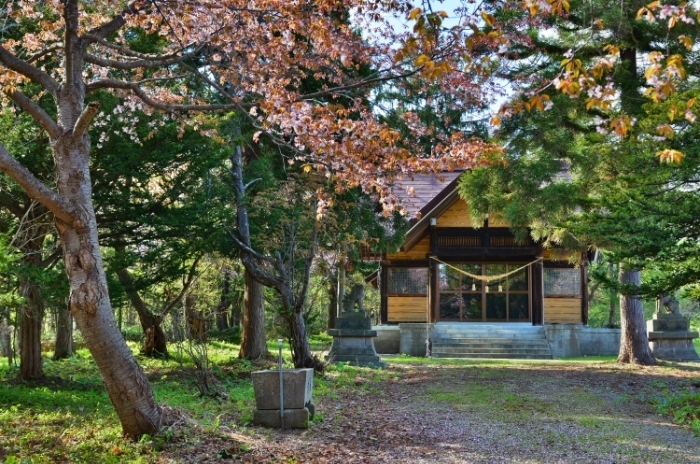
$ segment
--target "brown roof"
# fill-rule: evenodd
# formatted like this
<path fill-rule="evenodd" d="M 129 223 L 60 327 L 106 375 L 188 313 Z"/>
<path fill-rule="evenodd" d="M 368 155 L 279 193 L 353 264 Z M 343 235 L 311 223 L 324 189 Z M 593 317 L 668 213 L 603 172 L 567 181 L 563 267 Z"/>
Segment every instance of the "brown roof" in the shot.
<path fill-rule="evenodd" d="M 407 176 L 402 179 L 396 179 L 394 185 L 394 191 L 401 202 L 402 206 L 406 209 L 410 218 L 414 218 L 418 216 L 422 209 L 432 201 L 441 192 L 457 178 L 464 171 L 447 172 L 423 174 L 415 174 Z"/>

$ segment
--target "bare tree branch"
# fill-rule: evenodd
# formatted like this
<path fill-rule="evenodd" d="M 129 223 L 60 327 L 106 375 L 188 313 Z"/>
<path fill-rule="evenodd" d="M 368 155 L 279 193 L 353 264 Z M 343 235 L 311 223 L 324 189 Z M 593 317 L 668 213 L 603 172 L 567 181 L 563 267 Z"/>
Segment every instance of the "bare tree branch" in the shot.
<path fill-rule="evenodd" d="M 164 317 L 168 315 L 173 308 L 181 301 L 187 291 L 188 291 L 195 279 L 197 274 L 197 266 L 201 259 L 203 255 L 201 253 L 194 261 L 191 266 L 186 279 L 181 290 L 177 296 L 165 307 L 159 316 L 160 320 L 162 321 Z"/>
<path fill-rule="evenodd" d="M 202 112 L 219 111 L 229 111 L 241 108 L 236 104 L 215 104 L 205 105 L 171 104 L 162 102 L 155 100 L 148 96 L 138 83 L 125 82 L 114 79 L 104 79 L 88 84 L 85 91 L 90 92 L 97 89 L 106 88 L 129 90 L 133 92 L 136 96 L 149 106 L 165 112 L 172 113 Z"/>
<path fill-rule="evenodd" d="M 67 223 L 72 223 L 77 217 L 76 208 L 69 202 L 59 194 L 47 186 L 38 179 L 22 165 L 6 150 L 4 146 L 0 143 L 0 169 L 8 175 L 24 189 L 30 197 L 47 207 L 59 219 Z"/>
<path fill-rule="evenodd" d="M 244 243 L 229 229 L 225 229 L 227 234 L 236 244 L 238 246 L 243 250 L 249 253 L 257 259 L 268 263 L 273 264 L 270 258 L 256 251 Z"/>
<path fill-rule="evenodd" d="M 91 30 L 82 36 L 86 41 L 86 45 L 97 40 L 105 38 L 119 30 L 119 29 L 125 25 L 125 16 L 131 14 L 136 14 L 145 9 L 145 6 L 151 2 L 144 1 L 142 6 L 139 6 L 137 1 L 134 1 L 126 7 L 116 16 L 108 22 L 97 28 Z"/>
<path fill-rule="evenodd" d="M 140 59 L 132 61 L 121 61 L 98 57 L 91 54 L 85 54 L 84 58 L 86 62 L 107 68 L 126 70 L 131 70 L 139 68 L 154 68 L 172 65 L 173 64 L 181 63 L 186 60 L 193 58 L 193 55 L 188 53 L 184 55 L 167 58 L 151 59 Z"/>
<path fill-rule="evenodd" d="M 91 120 L 92 120 L 99 110 L 100 104 L 96 102 L 90 102 L 85 108 L 79 117 L 74 126 L 72 136 L 73 140 L 76 141 L 80 139 L 85 132 Z"/>
<path fill-rule="evenodd" d="M 62 49 L 62 44 L 55 44 L 46 48 L 41 51 L 27 57 L 26 60 L 29 63 L 35 62 L 54 51 Z"/>
<path fill-rule="evenodd" d="M 381 77 L 363 79 L 352 84 L 331 88 L 308 94 L 301 95 L 298 100 L 300 101 L 318 98 L 337 93 L 342 93 L 353 89 L 365 87 L 374 84 L 388 81 L 404 79 L 412 76 L 420 72 L 424 67 L 419 67 L 411 71 L 399 74 L 394 74 Z M 376 75 L 380 74 L 383 71 L 379 71 L 373 74 Z"/>
<path fill-rule="evenodd" d="M 178 50 L 172 53 L 165 55 L 157 55 L 140 53 L 131 49 L 108 41 L 90 33 L 86 33 L 82 37 L 91 43 L 96 43 L 104 47 L 118 52 L 127 57 L 153 61 L 161 61 L 170 59 L 179 56 L 179 53 L 183 50 Z M 193 44 L 189 45 L 193 47 Z"/>
<path fill-rule="evenodd" d="M 244 185 L 244 191 L 248 189 L 249 187 L 257 182 L 262 180 L 262 178 L 256 178 L 254 179 L 253 179 Z"/>
<path fill-rule="evenodd" d="M 61 133 L 59 126 L 56 123 L 41 107 L 20 91 L 15 90 L 13 91 L 5 91 L 6 95 L 10 98 L 21 108 L 30 115 L 49 135 L 50 139 L 55 139 L 59 137 Z"/>
<path fill-rule="evenodd" d="M 46 90 L 53 94 L 59 88 L 59 84 L 45 72 L 40 70 L 32 65 L 18 58 L 3 47 L 0 47 L 0 61 L 5 67 L 22 75 L 41 86 Z"/>

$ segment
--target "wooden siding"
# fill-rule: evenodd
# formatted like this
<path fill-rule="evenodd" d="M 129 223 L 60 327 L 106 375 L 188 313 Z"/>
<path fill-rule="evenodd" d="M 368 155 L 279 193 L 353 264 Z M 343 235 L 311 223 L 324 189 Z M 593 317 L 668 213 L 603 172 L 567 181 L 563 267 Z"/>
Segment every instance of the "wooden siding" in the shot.
<path fill-rule="evenodd" d="M 396 253 L 387 253 L 387 259 L 392 260 L 423 260 L 427 258 L 429 254 L 430 250 L 430 236 L 426 235 L 421 241 L 417 243 L 414 247 L 407 251 L 400 251 Z"/>
<path fill-rule="evenodd" d="M 427 296 L 408 297 L 400 296 L 388 296 L 388 306 L 387 323 L 417 322 L 426 322 L 426 315 L 428 299 Z"/>
<path fill-rule="evenodd" d="M 581 298 L 544 298 L 544 323 L 582 323 L 581 310 Z"/>
<path fill-rule="evenodd" d="M 437 227 L 471 227 L 471 222 L 468 205 L 466 203 L 463 199 L 458 199 L 450 208 L 437 218 Z"/>

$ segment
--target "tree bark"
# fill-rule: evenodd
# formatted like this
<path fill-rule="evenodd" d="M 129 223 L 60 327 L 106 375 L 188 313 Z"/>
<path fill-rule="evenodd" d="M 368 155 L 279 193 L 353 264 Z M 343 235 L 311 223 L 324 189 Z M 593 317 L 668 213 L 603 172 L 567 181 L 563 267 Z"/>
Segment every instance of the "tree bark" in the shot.
<path fill-rule="evenodd" d="M 162 328 L 162 323 L 163 317 L 153 314 L 138 293 L 134 285 L 133 280 L 127 269 L 121 269 L 117 271 L 118 278 L 124 289 L 126 294 L 137 313 L 144 333 L 144 343 L 142 347 L 142 352 L 146 357 L 164 358 L 168 358 L 167 342 L 167 338 Z"/>
<path fill-rule="evenodd" d="M 20 309 L 21 314 L 19 351 L 20 353 L 20 367 L 18 375 L 18 379 L 24 381 L 40 379 L 43 375 L 41 351 L 41 336 L 42 322 L 44 310 L 40 287 L 29 278 L 23 278 L 20 283 L 20 295 L 26 299 L 25 303 Z"/>
<path fill-rule="evenodd" d="M 234 296 L 232 300 L 230 315 L 230 323 L 231 327 L 240 327 L 242 324 L 243 313 L 242 309 L 244 302 L 244 298 L 245 292 L 240 290 L 241 289 L 237 289 L 233 292 Z"/>
<path fill-rule="evenodd" d="M 85 107 L 85 86 L 82 77 L 84 45 L 78 35 L 79 13 L 77 1 L 65 2 L 64 15 L 66 24 L 65 41 L 66 54 L 64 59 L 65 83 L 57 89 L 54 96 L 57 105 L 60 130 L 51 140 L 56 168 L 56 184 L 60 199 L 50 195 L 40 199 L 53 207 L 57 229 L 63 246 L 64 262 L 70 285 L 69 308 L 101 374 L 106 389 L 120 421 L 125 435 L 134 438 L 147 434 L 154 434 L 160 429 L 162 412 L 156 402 L 150 385 L 118 329 L 112 310 L 98 238 L 95 213 L 92 201 L 92 184 L 89 166 L 90 138 L 82 122 L 89 113 L 96 113 L 97 109 L 94 105 Z"/>
<path fill-rule="evenodd" d="M 295 368 L 311 368 L 318 369 L 317 361 L 312 355 L 308 339 L 308 335 L 305 322 L 303 316 L 300 312 L 295 312 L 285 317 L 290 331 L 290 341 Z"/>
<path fill-rule="evenodd" d="M 655 364 L 655 360 L 651 353 L 649 345 L 642 303 L 641 299 L 638 296 L 620 295 L 621 329 L 621 338 L 620 349 L 617 361 L 621 363 L 627 363 L 647 365 L 651 365 Z M 627 270 L 621 263 L 619 274 L 620 283 L 639 287 L 641 280 L 640 271 L 636 270 Z"/>
<path fill-rule="evenodd" d="M 245 287 L 241 346 L 239 354 L 239 358 L 252 360 L 264 357 L 268 354 L 264 317 L 264 286 L 253 278 L 250 272 L 246 269 L 244 272 Z"/>
<path fill-rule="evenodd" d="M 15 328 L 9 325 L 4 317 L 0 321 L 0 351 L 3 356 L 7 358 L 8 366 L 12 366 L 14 362 L 14 352 L 12 344 L 12 335 Z"/>
<path fill-rule="evenodd" d="M 337 289 L 338 287 L 338 280 L 335 273 L 331 273 L 329 280 L 328 297 L 328 320 L 327 329 L 335 329 L 336 324 L 336 320 L 338 312 L 338 303 L 337 299 L 338 293 Z"/>
<path fill-rule="evenodd" d="M 68 308 L 63 308 L 58 310 L 56 317 L 56 339 L 53 360 L 57 360 L 69 358 L 73 353 L 73 318 Z"/>
<path fill-rule="evenodd" d="M 231 301 L 229 297 L 231 292 L 230 286 L 231 282 L 231 271 L 228 269 L 223 269 L 223 281 L 220 302 L 216 309 L 216 318 L 217 330 L 222 331 L 229 328 L 228 315 L 228 309 L 231 305 Z"/>

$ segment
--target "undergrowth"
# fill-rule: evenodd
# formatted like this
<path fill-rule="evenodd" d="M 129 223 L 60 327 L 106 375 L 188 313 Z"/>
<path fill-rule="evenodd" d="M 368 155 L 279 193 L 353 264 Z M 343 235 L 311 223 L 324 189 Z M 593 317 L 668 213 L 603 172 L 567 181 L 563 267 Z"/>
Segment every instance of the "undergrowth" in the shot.
<path fill-rule="evenodd" d="M 700 437 L 700 392 L 693 392 L 689 391 L 678 394 L 667 393 L 653 400 L 659 413 L 673 416 L 674 422 L 691 428 L 696 435 Z"/>

